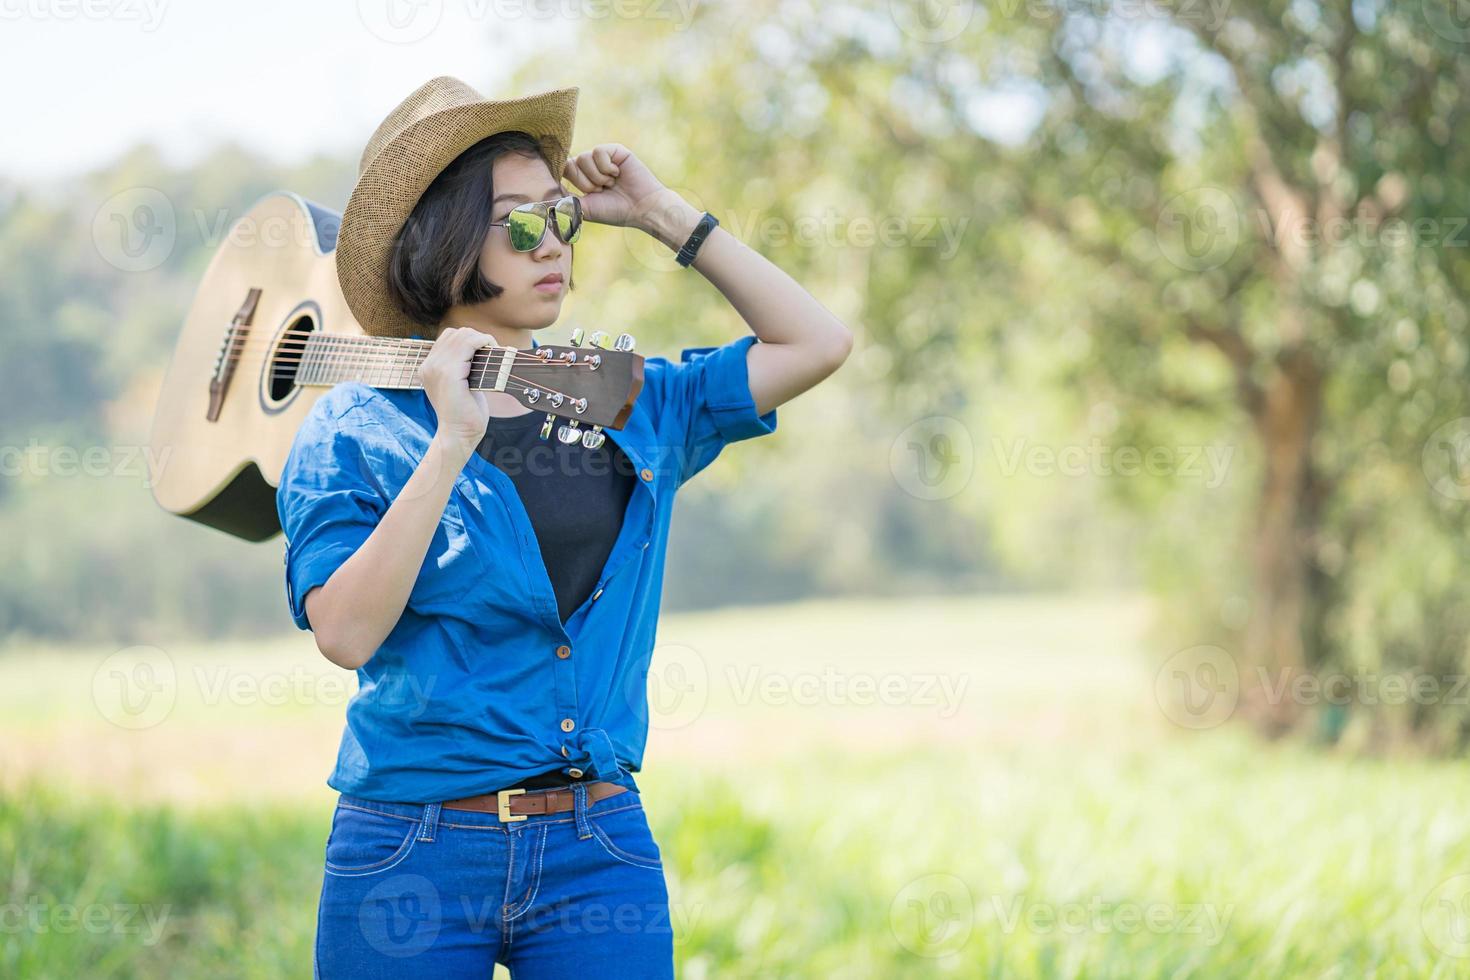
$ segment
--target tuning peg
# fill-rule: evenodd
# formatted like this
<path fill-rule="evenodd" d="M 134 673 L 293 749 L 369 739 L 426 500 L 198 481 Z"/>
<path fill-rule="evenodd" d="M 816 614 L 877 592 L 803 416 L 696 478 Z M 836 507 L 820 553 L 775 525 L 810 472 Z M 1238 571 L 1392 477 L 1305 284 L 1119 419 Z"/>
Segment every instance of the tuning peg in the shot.
<path fill-rule="evenodd" d="M 581 438 L 577 420 L 574 419 L 558 428 L 558 436 L 561 442 L 568 444 L 576 442 Z"/>
<path fill-rule="evenodd" d="M 539 437 L 543 442 L 548 438 L 551 432 L 553 423 L 555 417 L 553 413 L 548 412 L 539 431 Z"/>
<path fill-rule="evenodd" d="M 585 334 L 585 328 L 581 327 L 577 327 L 572 332 L 570 342 L 572 346 L 582 347 Z"/>
<path fill-rule="evenodd" d="M 614 349 L 625 352 L 633 350 L 635 343 L 633 336 L 625 332 L 618 335 L 617 339 L 614 345 Z"/>
<path fill-rule="evenodd" d="M 606 437 L 602 430 L 602 425 L 593 425 L 590 429 L 584 430 L 582 437 L 582 443 L 585 448 L 594 450 L 600 447 L 605 441 Z"/>
<path fill-rule="evenodd" d="M 606 348 L 610 346 L 610 341 L 608 333 L 602 330 L 598 330 L 591 335 L 590 344 L 595 347 Z"/>

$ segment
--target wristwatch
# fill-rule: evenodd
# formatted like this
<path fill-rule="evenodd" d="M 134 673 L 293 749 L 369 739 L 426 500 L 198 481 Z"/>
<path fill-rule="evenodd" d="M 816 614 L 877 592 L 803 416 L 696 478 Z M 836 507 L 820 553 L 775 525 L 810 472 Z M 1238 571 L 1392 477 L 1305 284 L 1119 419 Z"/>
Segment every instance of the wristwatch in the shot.
<path fill-rule="evenodd" d="M 698 250 L 713 229 L 719 224 L 718 219 L 706 210 L 693 231 L 676 256 L 676 260 L 682 267 L 688 267 L 693 261 Z"/>

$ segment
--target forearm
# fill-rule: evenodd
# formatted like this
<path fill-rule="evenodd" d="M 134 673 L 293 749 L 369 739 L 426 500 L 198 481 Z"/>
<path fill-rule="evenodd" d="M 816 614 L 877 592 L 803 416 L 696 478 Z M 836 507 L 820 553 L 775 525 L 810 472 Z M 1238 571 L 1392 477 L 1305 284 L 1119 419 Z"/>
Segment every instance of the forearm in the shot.
<path fill-rule="evenodd" d="M 814 353 L 829 352 L 837 362 L 846 356 L 852 339 L 849 329 L 787 273 L 719 225 L 702 243 L 691 266 L 714 285 L 763 343 L 792 345 Z M 640 227 L 676 252 L 693 231 L 703 213 L 672 191 L 668 202 L 648 213 Z"/>
<path fill-rule="evenodd" d="M 307 612 L 319 649 L 332 663 L 354 670 L 369 660 L 396 625 L 406 605 L 455 482 L 468 458 L 467 450 L 435 436 L 423 458 L 366 541 L 332 575 L 325 584 L 306 595 Z"/>

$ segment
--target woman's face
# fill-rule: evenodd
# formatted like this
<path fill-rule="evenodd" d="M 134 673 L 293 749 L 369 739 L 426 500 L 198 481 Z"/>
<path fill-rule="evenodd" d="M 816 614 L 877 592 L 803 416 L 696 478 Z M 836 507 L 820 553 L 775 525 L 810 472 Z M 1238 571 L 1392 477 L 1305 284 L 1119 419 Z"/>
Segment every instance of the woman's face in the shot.
<path fill-rule="evenodd" d="M 508 229 L 503 226 L 491 226 L 481 253 L 480 266 L 483 276 L 504 288 L 501 295 L 481 306 L 496 322 L 515 329 L 536 330 L 550 325 L 558 318 L 571 274 L 572 246 L 564 245 L 549 226 L 540 244 L 532 251 L 518 252 L 511 246 Z M 569 194 L 553 177 L 545 160 L 507 153 L 494 161 L 492 175 L 493 195 L 491 221 L 504 221 L 511 209 L 523 203 L 553 200 Z M 561 281 L 555 286 L 537 286 L 548 275 L 560 275 Z"/>

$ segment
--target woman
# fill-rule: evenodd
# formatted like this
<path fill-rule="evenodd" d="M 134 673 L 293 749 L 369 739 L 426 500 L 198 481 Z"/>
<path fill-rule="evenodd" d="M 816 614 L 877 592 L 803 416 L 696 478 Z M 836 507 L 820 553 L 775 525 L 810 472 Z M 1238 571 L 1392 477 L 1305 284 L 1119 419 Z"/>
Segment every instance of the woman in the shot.
<path fill-rule="evenodd" d="M 635 784 L 649 727 L 645 694 L 674 492 L 732 442 L 776 431 L 776 407 L 834 372 L 850 350 L 851 333 L 795 282 L 663 185 L 628 148 L 614 142 L 568 157 L 577 88 L 494 102 L 453 78 L 427 82 L 389 115 L 369 142 L 337 239 L 337 271 L 349 307 L 369 335 L 432 338 L 413 389 L 340 384 L 318 399 L 295 438 L 276 497 L 287 540 L 286 580 L 292 615 L 330 661 L 360 677 L 330 785 L 340 793 L 326 849 L 316 948 L 318 977 L 488 977 L 499 961 L 516 977 L 673 976 L 672 927 L 662 863 Z M 719 289 L 754 332 L 722 346 L 684 349 L 679 362 L 647 356 L 642 388 L 627 422 L 601 442 L 542 440 L 544 417 L 508 392 L 471 389 L 467 380 L 474 352 L 488 345 L 527 351 L 560 313 L 583 220 L 641 229 L 674 250 Z"/>

